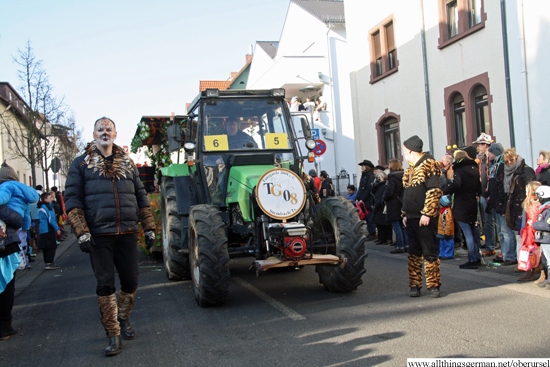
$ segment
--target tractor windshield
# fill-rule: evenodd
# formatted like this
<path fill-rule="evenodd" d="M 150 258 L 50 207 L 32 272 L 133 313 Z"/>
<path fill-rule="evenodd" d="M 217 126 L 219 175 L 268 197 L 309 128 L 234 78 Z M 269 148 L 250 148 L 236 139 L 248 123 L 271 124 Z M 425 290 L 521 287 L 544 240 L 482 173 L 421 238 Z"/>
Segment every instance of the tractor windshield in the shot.
<path fill-rule="evenodd" d="M 203 130 L 204 142 L 203 151 L 211 153 L 225 151 L 252 150 L 278 150 L 277 157 L 282 160 L 292 160 L 292 136 L 280 101 L 274 100 L 246 100 L 232 99 L 230 100 L 217 100 L 215 105 L 206 104 L 204 108 L 204 121 Z"/>

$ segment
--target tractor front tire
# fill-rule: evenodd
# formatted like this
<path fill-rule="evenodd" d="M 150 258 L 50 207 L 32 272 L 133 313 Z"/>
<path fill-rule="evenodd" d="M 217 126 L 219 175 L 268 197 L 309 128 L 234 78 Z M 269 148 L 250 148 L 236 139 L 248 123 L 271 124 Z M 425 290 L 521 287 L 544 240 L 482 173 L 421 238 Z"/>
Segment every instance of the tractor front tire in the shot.
<path fill-rule="evenodd" d="M 178 214 L 176 192 L 174 182 L 172 177 L 163 177 L 161 192 L 161 209 L 162 241 L 162 250 L 165 273 L 169 280 L 178 280 L 191 279 L 191 274 L 188 253 L 181 252 L 182 246 L 181 242 L 182 222 Z"/>
<path fill-rule="evenodd" d="M 224 304 L 227 299 L 230 274 L 228 264 L 229 259 L 228 250 L 228 243 L 224 221 L 218 208 L 212 205 L 196 205 L 191 208 L 189 219 L 189 244 L 192 280 L 195 298 L 200 307 L 218 306 Z"/>
<path fill-rule="evenodd" d="M 316 265 L 316 271 L 319 276 L 319 281 L 329 292 L 350 292 L 356 290 L 358 286 L 362 284 L 362 276 L 366 271 L 364 265 L 365 258 L 369 255 L 365 253 L 366 238 L 363 234 L 361 226 L 365 224 L 360 219 L 357 210 L 349 201 L 342 197 L 328 197 L 317 205 L 317 212 L 314 218 L 314 232 L 326 238 L 334 236 L 335 244 L 330 253 L 344 259 L 343 266 L 337 265 Z"/>

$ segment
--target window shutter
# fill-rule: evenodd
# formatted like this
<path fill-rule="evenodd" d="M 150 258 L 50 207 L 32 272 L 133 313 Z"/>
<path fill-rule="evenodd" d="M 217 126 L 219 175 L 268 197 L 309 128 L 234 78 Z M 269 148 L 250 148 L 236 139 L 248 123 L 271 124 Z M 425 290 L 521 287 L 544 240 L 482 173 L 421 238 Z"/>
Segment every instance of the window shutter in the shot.
<path fill-rule="evenodd" d="M 377 32 L 373 34 L 374 52 L 374 56 L 375 60 L 379 59 L 381 56 L 380 34 L 379 32 L 378 32 Z"/>
<path fill-rule="evenodd" d="M 394 32 L 393 26 L 393 22 L 391 22 L 385 27 L 386 31 L 387 48 L 389 52 L 393 51 L 395 49 Z"/>

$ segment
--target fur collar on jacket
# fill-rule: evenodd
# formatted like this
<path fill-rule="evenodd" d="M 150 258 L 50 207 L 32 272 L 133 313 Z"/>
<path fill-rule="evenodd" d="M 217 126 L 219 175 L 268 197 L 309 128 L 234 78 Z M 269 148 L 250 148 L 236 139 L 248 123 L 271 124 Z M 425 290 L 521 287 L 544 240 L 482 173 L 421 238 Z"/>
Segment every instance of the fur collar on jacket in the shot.
<path fill-rule="evenodd" d="M 87 169 L 92 169 L 94 173 L 98 171 L 100 176 L 103 175 L 107 177 L 119 179 L 127 176 L 131 176 L 135 168 L 135 164 L 126 152 L 120 147 L 113 143 L 112 154 L 112 164 L 110 164 L 111 159 L 106 159 L 97 148 L 95 142 L 91 142 L 86 146 L 84 155 L 85 155 L 82 165 L 87 165 Z"/>

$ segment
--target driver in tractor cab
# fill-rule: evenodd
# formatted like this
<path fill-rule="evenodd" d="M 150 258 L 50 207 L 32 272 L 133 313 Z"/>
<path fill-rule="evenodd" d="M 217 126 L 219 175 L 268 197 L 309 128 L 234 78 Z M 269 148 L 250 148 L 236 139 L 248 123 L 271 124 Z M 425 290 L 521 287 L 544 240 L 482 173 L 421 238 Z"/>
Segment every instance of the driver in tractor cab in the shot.
<path fill-rule="evenodd" d="M 240 120 L 239 118 L 231 118 L 226 121 L 225 125 L 227 134 L 229 150 L 248 148 L 257 148 L 257 144 L 251 136 L 241 130 L 239 126 Z"/>

